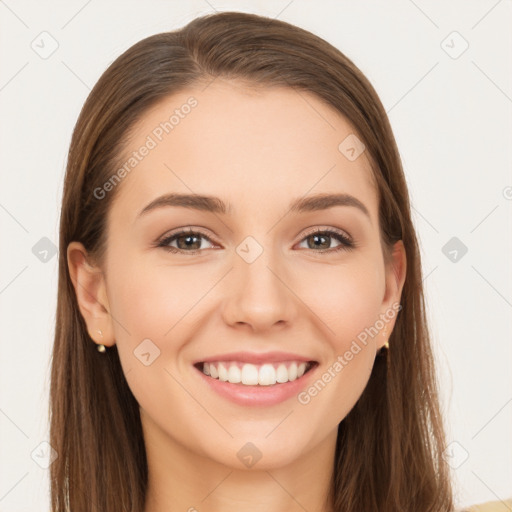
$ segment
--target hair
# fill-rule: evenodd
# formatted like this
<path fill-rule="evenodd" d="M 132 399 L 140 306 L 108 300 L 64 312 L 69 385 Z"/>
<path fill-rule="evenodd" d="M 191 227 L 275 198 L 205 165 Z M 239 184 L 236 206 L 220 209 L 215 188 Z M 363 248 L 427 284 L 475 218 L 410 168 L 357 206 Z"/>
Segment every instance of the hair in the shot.
<path fill-rule="evenodd" d="M 143 512 L 148 480 L 148 468 L 138 404 L 125 379 L 115 345 L 102 354 L 97 351 L 79 309 L 67 263 L 66 248 L 71 241 L 81 241 L 93 260 L 102 263 L 107 245 L 107 215 L 120 186 L 98 201 L 93 190 L 108 181 L 116 169 L 133 127 L 147 111 L 171 95 L 219 78 L 239 81 L 258 88 L 286 87 L 311 93 L 345 117 L 365 145 L 379 197 L 379 222 L 382 247 L 388 256 L 394 243 L 403 240 L 408 268 L 401 296 L 401 308 L 387 349 L 377 356 L 366 388 L 347 416 L 339 424 L 330 494 L 335 512 L 450 511 L 453 507 L 449 470 L 441 454 L 446 444 L 424 302 L 419 251 L 402 164 L 388 117 L 372 85 L 352 61 L 325 40 L 289 23 L 257 15 L 234 12 L 223 12 L 195 18 L 179 30 L 152 35 L 131 46 L 104 71 L 83 105 L 71 139 L 64 182 L 61 213 L 58 291 L 55 334 L 52 358 L 49 412 L 50 416 L 50 443 L 59 455 L 50 467 L 51 511 L 85 512 L 90 510 Z"/>

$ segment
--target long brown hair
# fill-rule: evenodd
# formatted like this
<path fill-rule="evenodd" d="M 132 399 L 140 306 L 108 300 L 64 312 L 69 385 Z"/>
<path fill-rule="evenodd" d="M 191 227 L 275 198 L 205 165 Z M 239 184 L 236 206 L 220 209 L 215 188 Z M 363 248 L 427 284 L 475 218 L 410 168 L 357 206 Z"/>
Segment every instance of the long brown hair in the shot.
<path fill-rule="evenodd" d="M 419 252 L 401 160 L 385 110 L 371 84 L 349 58 L 323 39 L 288 23 L 256 15 L 233 12 L 224 12 L 196 18 L 179 30 L 153 35 L 133 45 L 114 61 L 101 76 L 83 106 L 72 136 L 65 177 L 60 225 L 59 278 L 55 336 L 51 372 L 50 411 L 50 443 L 59 455 L 50 467 L 52 511 L 140 512 L 144 509 L 148 472 L 138 404 L 126 382 L 115 345 L 104 354 L 98 353 L 79 310 L 67 263 L 66 248 L 71 241 L 81 241 L 94 260 L 101 263 L 106 245 L 106 217 L 119 186 L 99 201 L 93 192 L 112 177 L 133 126 L 149 108 L 170 95 L 222 76 L 262 87 L 284 86 L 310 92 L 345 116 L 367 148 L 379 192 L 379 218 L 383 248 L 387 253 L 395 242 L 403 239 L 407 261 L 407 275 L 403 289 L 400 311 L 388 347 L 376 360 L 367 388 L 345 419 L 339 424 L 331 491 L 335 511 L 346 512 L 448 511 L 453 509 L 449 471 L 442 457 L 445 440 L 424 303 Z"/>

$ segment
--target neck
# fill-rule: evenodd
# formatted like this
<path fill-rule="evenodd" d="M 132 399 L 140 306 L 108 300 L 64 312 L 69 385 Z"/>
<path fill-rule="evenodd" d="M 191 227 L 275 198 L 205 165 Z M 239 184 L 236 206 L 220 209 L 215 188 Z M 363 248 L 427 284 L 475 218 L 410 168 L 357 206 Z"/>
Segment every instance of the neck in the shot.
<path fill-rule="evenodd" d="M 172 512 L 177 511 L 200 512 L 238 512 L 242 509 L 247 512 L 305 512 L 331 512 L 330 491 L 337 430 L 308 451 L 286 464 L 274 464 L 263 457 L 250 468 L 231 467 L 201 453 L 201 448 L 193 449 L 184 446 L 145 417 L 143 423 L 148 469 L 148 485 L 144 512 Z"/>

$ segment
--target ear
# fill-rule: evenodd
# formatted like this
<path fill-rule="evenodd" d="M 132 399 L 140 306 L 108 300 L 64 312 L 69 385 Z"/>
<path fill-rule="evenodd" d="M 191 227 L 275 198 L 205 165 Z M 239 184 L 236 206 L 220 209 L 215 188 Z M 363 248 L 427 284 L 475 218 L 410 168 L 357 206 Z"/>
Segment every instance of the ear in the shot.
<path fill-rule="evenodd" d="M 76 295 L 79 308 L 87 326 L 88 334 L 96 343 L 111 347 L 114 343 L 113 328 L 106 291 L 106 286 L 103 272 L 100 268 L 89 263 L 87 252 L 82 243 L 74 241 L 67 246 L 67 259 L 69 271 Z M 98 332 L 101 330 L 102 335 Z"/>
<path fill-rule="evenodd" d="M 398 313 L 401 308 L 400 303 L 403 286 L 405 281 L 407 264 L 405 248 L 402 239 L 394 244 L 390 258 L 390 261 L 386 262 L 385 292 L 382 304 L 381 317 L 386 323 L 377 342 L 377 350 L 380 349 L 389 338 L 394 327 Z"/>

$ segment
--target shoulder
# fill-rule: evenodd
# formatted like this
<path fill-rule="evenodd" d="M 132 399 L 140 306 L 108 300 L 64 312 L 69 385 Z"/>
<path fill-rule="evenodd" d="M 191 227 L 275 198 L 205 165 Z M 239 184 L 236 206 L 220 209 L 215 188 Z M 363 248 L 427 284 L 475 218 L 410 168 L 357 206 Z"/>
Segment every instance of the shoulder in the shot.
<path fill-rule="evenodd" d="M 488 502 L 472 506 L 462 510 L 461 512 L 512 512 L 512 498 L 505 500 Z"/>

